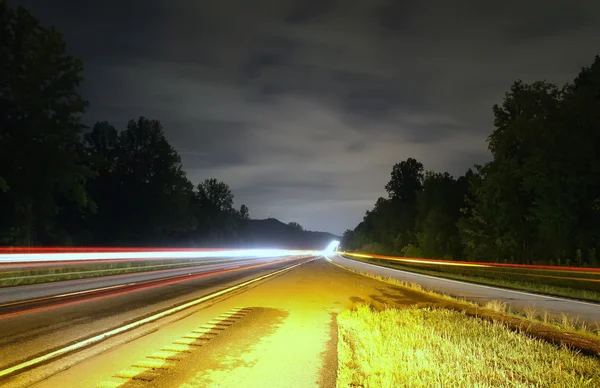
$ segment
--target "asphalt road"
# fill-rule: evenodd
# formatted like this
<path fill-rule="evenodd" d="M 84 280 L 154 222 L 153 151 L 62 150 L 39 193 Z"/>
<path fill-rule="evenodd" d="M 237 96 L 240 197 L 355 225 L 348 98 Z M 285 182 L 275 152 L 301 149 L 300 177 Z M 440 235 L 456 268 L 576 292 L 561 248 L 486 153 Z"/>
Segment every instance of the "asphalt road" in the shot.
<path fill-rule="evenodd" d="M 131 342 L 121 344 L 91 358 L 86 359 L 68 369 L 34 385 L 30 388 L 76 387 L 81 388 L 114 387 L 123 388 L 198 388 L 202 387 L 243 388 L 271 387 L 284 388 L 327 388 L 336 386 L 337 356 L 337 334 L 336 314 L 357 304 L 367 303 L 374 306 L 404 306 L 437 302 L 423 295 L 346 271 L 323 260 L 313 260 L 238 293 L 171 323 L 163 325 L 152 332 Z M 222 316 L 236 310 L 235 317 L 227 318 Z M 161 365 L 151 372 L 148 367 Z"/>
<path fill-rule="evenodd" d="M 0 385 L 8 387 L 52 388 L 58 386 L 132 388 L 136 387 L 159 388 L 177 386 L 184 388 L 209 387 L 335 387 L 337 365 L 337 334 L 336 314 L 357 304 L 367 303 L 376 307 L 391 306 L 443 306 L 440 300 L 427 295 L 355 274 L 321 260 L 301 259 L 202 277 L 125 293 L 118 293 L 70 305 L 57 306 L 0 320 L 0 370 L 75 342 L 140 319 L 183 303 L 273 271 L 303 263 L 288 271 L 211 303 L 186 310 L 166 323 L 148 324 L 97 344 L 0 381 Z M 577 302 L 474 285 L 379 267 L 333 256 L 328 257 L 334 263 L 357 270 L 419 283 L 428 288 L 468 297 L 473 300 L 499 299 L 517 303 L 541 303 L 546 299 L 572 306 Z M 144 332 L 134 336 L 136 329 Z M 509 294 L 496 294 L 494 290 Z M 129 336 L 125 341 L 119 336 Z"/>
<path fill-rule="evenodd" d="M 215 292 L 225 288 L 276 270 L 307 259 L 301 259 L 272 262 L 278 258 L 269 258 L 238 261 L 238 262 L 199 267 L 195 276 L 186 276 L 190 269 L 169 271 L 169 281 L 154 282 L 148 287 L 129 289 L 119 289 L 91 297 L 86 292 L 74 299 L 70 298 L 67 303 L 44 304 L 31 307 L 28 302 L 15 313 L 14 306 L 0 305 L 0 370 L 14 365 L 80 340 L 167 309 Z M 118 284 L 155 280 L 157 276 L 164 278 L 166 271 L 160 274 L 146 273 L 116 276 L 78 281 L 63 282 L 53 284 L 49 287 L 41 286 L 24 286 L 18 295 L 4 294 L 4 300 L 15 298 L 21 300 L 23 295 L 56 295 L 56 291 L 66 292 Z M 172 279 L 174 273 L 184 276 Z M 16 289 L 22 287 L 11 287 L 8 291 Z M 28 292 L 29 287 L 36 291 Z"/>
<path fill-rule="evenodd" d="M 370 273 L 384 277 L 389 277 L 411 283 L 418 283 L 425 289 L 462 298 L 479 303 L 494 300 L 502 301 L 518 309 L 524 309 L 529 307 L 541 310 L 546 310 L 553 314 L 565 313 L 578 318 L 580 322 L 584 322 L 592 327 L 600 322 L 600 304 L 580 301 L 558 297 L 547 296 L 520 291 L 504 289 L 496 287 L 475 284 L 454 280 L 441 278 L 394 269 L 375 265 L 341 257 L 337 255 L 332 255 L 328 257 L 332 262 L 357 271 Z"/>
<path fill-rule="evenodd" d="M 109 287 L 131 283 L 134 283 L 170 277 L 190 275 L 197 274 L 219 270 L 234 268 L 247 265 L 264 263 L 279 259 L 270 257 L 271 258 L 241 258 L 237 260 L 218 258 L 204 258 L 198 262 L 198 266 L 160 270 L 126 274 L 105 276 L 65 281 L 45 283 L 29 285 L 0 288 L 0 314 L 2 314 L 2 305 L 7 303 L 51 296 Z M 210 262 L 210 264 L 202 263 L 204 262 Z"/>

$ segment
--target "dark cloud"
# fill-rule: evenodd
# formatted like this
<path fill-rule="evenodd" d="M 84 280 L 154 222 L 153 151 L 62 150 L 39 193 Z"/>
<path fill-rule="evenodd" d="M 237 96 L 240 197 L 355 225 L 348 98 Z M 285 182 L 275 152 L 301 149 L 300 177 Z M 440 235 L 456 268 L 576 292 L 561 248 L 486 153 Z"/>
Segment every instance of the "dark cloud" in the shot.
<path fill-rule="evenodd" d="M 333 9 L 336 2 L 335 0 L 300 0 L 293 3 L 290 12 L 285 17 L 285 21 L 289 23 L 298 24 L 305 23 L 317 16 Z"/>
<path fill-rule="evenodd" d="M 491 108 L 517 78 L 527 81 L 545 79 L 561 83 L 573 78 L 581 67 L 590 64 L 600 45 L 599 2 L 592 0 L 508 0 L 494 3 L 475 0 L 446 1 L 442 0 L 256 0 L 174 0 L 75 2 L 68 0 L 16 0 L 11 3 L 25 5 L 47 25 L 54 25 L 64 32 L 70 53 L 84 59 L 86 81 L 82 90 L 91 104 L 86 121 L 108 120 L 122 128 L 127 120 L 141 115 L 161 120 L 171 143 L 181 152 L 187 174 L 194 183 L 209 176 L 224 180 L 233 188 L 237 203 L 246 203 L 255 217 L 275 216 L 285 221 L 298 221 L 306 227 L 340 233 L 356 224 L 383 191 L 394 163 L 412 156 L 422 161 L 427 168 L 459 175 L 472 165 L 488 159 L 485 140 L 493 128 Z"/>
<path fill-rule="evenodd" d="M 260 78 L 270 68 L 288 65 L 295 48 L 297 47 L 297 43 L 289 38 L 273 36 L 268 37 L 262 37 L 253 42 L 251 50 L 246 62 L 245 61 L 242 72 L 250 79 Z"/>
<path fill-rule="evenodd" d="M 203 170 L 218 167 L 238 166 L 250 162 L 252 158 L 252 151 L 246 147 L 253 135 L 252 129 L 242 122 L 209 120 L 198 120 L 191 122 L 172 122 L 166 121 L 162 124 L 167 126 L 170 142 L 177 148 L 181 155 L 185 166 Z"/>
<path fill-rule="evenodd" d="M 397 0 L 395 1 L 391 1 L 375 9 L 375 17 L 382 27 L 392 30 L 405 33 L 415 22 L 414 16 L 418 4 L 418 0 Z"/>

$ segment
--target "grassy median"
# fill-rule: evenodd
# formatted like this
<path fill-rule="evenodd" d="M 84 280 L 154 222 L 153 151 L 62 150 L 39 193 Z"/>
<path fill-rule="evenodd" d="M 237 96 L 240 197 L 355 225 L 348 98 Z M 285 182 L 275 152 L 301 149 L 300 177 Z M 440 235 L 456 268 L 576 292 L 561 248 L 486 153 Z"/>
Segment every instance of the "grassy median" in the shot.
<path fill-rule="evenodd" d="M 368 259 L 344 256 L 349 259 L 370 263 L 406 271 L 494 286 L 535 292 L 543 294 L 600 302 L 600 273 L 578 272 L 513 268 L 491 267 L 474 267 L 452 266 L 403 262 L 381 259 Z"/>
<path fill-rule="evenodd" d="M 574 351 L 552 345 L 511 330 L 500 324 L 471 317 L 459 312 L 443 309 L 428 309 L 410 308 L 395 310 L 374 311 L 367 306 L 358 306 L 354 311 L 344 311 L 338 315 L 339 336 L 338 347 L 338 387 L 542 387 L 600 387 L 600 363 L 597 358 L 581 355 Z"/>

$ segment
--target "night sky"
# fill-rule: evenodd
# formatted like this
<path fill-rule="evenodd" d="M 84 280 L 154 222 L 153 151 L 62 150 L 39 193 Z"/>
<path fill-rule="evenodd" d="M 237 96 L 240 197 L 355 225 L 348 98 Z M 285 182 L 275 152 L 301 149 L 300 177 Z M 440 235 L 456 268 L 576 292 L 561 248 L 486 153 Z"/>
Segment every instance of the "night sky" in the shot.
<path fill-rule="evenodd" d="M 86 80 L 81 93 L 91 102 L 84 121 L 89 125 L 103 119 L 122 129 L 128 119 L 144 116 L 162 121 L 168 140 L 181 153 L 185 170 L 194 184 L 212 176 L 231 185 L 237 205 L 248 204 L 252 218 L 275 217 L 285 222 L 296 221 L 308 229 L 340 233 L 355 226 L 384 190 L 394 163 L 413 157 L 424 163 L 425 168 L 460 175 L 468 168 L 489 158 L 485 141 L 493 129 L 492 105 L 499 102 L 514 80 L 546 80 L 562 83 L 573 79 L 581 67 L 589 65 L 600 50 L 600 1 L 541 1 L 305 0 L 145 0 L 93 1 L 58 0 L 8 1 L 12 4 L 24 5 L 47 26 L 54 25 L 65 34 L 68 53 L 84 59 Z"/>

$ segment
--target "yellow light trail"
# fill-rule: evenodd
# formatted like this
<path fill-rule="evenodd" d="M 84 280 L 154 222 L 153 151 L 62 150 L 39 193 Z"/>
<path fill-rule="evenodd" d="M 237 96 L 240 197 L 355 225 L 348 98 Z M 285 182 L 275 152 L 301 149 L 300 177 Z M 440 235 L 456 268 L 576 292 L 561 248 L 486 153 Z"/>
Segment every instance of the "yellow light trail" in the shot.
<path fill-rule="evenodd" d="M 369 255 L 353 253 L 343 253 L 343 254 L 356 257 L 376 259 L 383 259 L 393 261 L 409 262 L 414 263 L 429 264 L 442 265 L 457 266 L 480 267 L 490 267 L 492 266 L 481 264 L 463 263 L 443 261 L 433 261 L 422 259 L 401 258 L 385 256 L 373 255 Z"/>

